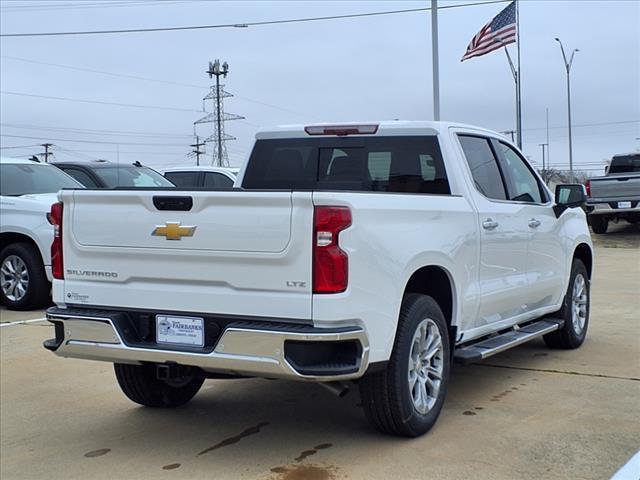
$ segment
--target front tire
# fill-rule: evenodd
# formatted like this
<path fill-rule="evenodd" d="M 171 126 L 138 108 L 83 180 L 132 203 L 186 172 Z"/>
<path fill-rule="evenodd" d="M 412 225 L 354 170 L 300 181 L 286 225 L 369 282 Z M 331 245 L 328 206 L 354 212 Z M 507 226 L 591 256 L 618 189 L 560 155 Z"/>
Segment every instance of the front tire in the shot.
<path fill-rule="evenodd" d="M 28 243 L 16 243 L 6 246 L 0 253 L 0 302 L 10 309 L 19 310 L 30 310 L 45 306 L 49 299 L 50 285 L 46 277 L 43 262 L 39 252 L 35 246 Z"/>
<path fill-rule="evenodd" d="M 574 259 L 571 270 L 571 275 L 567 292 L 564 299 L 563 305 L 559 312 L 552 316 L 564 319 L 564 328 L 548 334 L 543 337 L 546 344 L 551 348 L 564 349 L 574 349 L 580 347 L 585 340 L 589 322 L 590 304 L 590 282 L 587 269 L 583 263 L 579 259 Z"/>
<path fill-rule="evenodd" d="M 127 364 L 114 364 L 115 374 L 120 387 L 125 395 L 134 402 L 147 407 L 164 408 L 178 407 L 185 404 L 193 398 L 200 389 L 204 381 L 204 376 L 192 375 L 181 377 L 170 382 L 156 378 L 156 364 L 131 365 Z"/>
<path fill-rule="evenodd" d="M 591 227 L 594 233 L 599 234 L 606 234 L 608 227 L 608 219 L 604 217 L 598 216 L 591 216 L 590 221 L 591 219 Z"/>
<path fill-rule="evenodd" d="M 404 297 L 401 309 L 397 333 L 391 358 L 385 370 L 363 377 L 359 383 L 361 398 L 366 417 L 375 428 L 386 434 L 409 437 L 416 437 L 429 431 L 435 423 L 440 413 L 447 391 L 451 360 L 448 327 L 441 309 L 434 299 L 425 295 L 409 294 Z"/>

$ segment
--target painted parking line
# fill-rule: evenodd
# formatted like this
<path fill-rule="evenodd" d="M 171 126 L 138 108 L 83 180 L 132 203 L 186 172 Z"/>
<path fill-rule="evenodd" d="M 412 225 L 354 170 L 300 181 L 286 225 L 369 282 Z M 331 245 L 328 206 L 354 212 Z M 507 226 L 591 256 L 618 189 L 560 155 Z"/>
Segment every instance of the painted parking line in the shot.
<path fill-rule="evenodd" d="M 0 327 L 5 327 L 15 325 L 20 325 L 32 323 L 37 322 L 45 321 L 47 319 L 44 317 L 40 318 L 27 320 L 16 321 L 12 322 L 0 323 Z"/>

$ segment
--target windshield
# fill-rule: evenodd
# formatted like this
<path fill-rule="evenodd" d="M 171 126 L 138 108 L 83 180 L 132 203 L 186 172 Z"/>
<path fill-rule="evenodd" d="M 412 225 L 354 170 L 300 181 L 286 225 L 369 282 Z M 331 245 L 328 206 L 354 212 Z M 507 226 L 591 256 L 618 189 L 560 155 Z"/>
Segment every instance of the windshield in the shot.
<path fill-rule="evenodd" d="M 108 188 L 123 187 L 175 187 L 175 185 L 155 171 L 146 167 L 122 166 L 120 167 L 101 167 L 95 168 L 95 172 L 104 182 Z"/>
<path fill-rule="evenodd" d="M 616 156 L 612 158 L 611 164 L 608 171 L 609 174 L 622 173 L 629 173 L 640 172 L 640 155 L 626 155 L 622 156 Z"/>
<path fill-rule="evenodd" d="M 64 188 L 83 188 L 81 184 L 57 168 L 49 165 L 39 164 L 35 163 L 33 164 L 0 164 L 0 194 L 6 196 L 16 196 L 32 194 L 55 193 Z"/>

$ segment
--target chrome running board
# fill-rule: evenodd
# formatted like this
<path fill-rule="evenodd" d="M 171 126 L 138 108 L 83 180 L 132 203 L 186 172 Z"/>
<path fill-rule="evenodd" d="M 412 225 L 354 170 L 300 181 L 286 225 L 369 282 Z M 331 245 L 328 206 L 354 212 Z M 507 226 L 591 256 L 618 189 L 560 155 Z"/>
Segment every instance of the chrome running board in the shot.
<path fill-rule="evenodd" d="M 457 363 L 466 364 L 473 363 L 484 359 L 522 344 L 551 332 L 558 330 L 564 326 L 564 320 L 553 318 L 546 318 L 526 325 L 521 327 L 516 326 L 511 330 L 478 342 L 466 345 L 456 348 L 454 354 L 454 358 Z"/>

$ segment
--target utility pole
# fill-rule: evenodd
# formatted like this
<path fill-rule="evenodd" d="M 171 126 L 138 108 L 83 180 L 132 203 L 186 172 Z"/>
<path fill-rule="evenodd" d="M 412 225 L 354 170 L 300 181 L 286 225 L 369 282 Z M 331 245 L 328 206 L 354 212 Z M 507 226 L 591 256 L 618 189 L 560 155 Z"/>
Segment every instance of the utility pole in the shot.
<path fill-rule="evenodd" d="M 561 50 L 566 71 L 567 83 L 567 100 L 568 122 L 569 148 L 569 162 L 570 178 L 572 182 L 574 180 L 572 150 L 572 132 L 571 109 L 571 101 L 570 78 L 570 71 L 575 54 L 580 50 L 576 49 L 572 51 L 569 59 L 567 59 L 563 45 L 559 38 L 554 38 L 560 45 Z"/>
<path fill-rule="evenodd" d="M 200 143 L 199 136 L 196 135 L 196 143 L 194 144 L 189 145 L 195 149 L 191 151 L 196 155 L 196 165 L 199 166 L 200 164 L 200 155 L 204 154 L 205 152 L 200 150 L 200 147 L 205 146 L 204 142 Z"/>
<path fill-rule="evenodd" d="M 45 143 L 40 145 L 45 148 L 44 159 L 45 157 L 45 163 L 49 163 L 49 155 L 53 155 L 51 154 L 53 153 L 48 150 L 53 146 L 55 146 L 51 143 Z"/>
<path fill-rule="evenodd" d="M 547 161 L 550 165 L 550 159 L 549 138 L 549 110 L 550 109 L 546 108 L 546 134 L 547 154 Z"/>
<path fill-rule="evenodd" d="M 511 141 L 514 142 L 515 140 L 514 138 L 515 130 L 510 130 L 501 132 L 502 133 L 505 135 L 509 135 L 511 137 Z"/>
<path fill-rule="evenodd" d="M 538 145 L 542 147 L 542 166 L 543 172 L 546 168 L 545 157 L 545 147 L 549 145 L 546 143 L 541 143 Z"/>
<path fill-rule="evenodd" d="M 433 86 L 433 97 L 434 121 L 440 121 L 440 109 L 439 74 L 439 59 L 438 36 L 437 0 L 431 0 L 431 7 L 432 53 L 432 64 Z"/>
<path fill-rule="evenodd" d="M 228 113 L 224 113 L 223 98 L 234 96 L 224 90 L 224 85 L 220 85 L 220 76 L 226 77 L 229 72 L 229 66 L 226 61 L 221 65 L 217 58 L 214 62 L 209 62 L 209 67 L 206 73 L 208 73 L 210 78 L 216 77 L 216 84 L 210 88 L 210 92 L 207 96 L 203 98 L 203 107 L 207 99 L 213 101 L 213 112 L 208 114 L 195 122 L 193 126 L 203 123 L 213 123 L 214 127 L 213 134 L 205 139 L 204 142 L 213 142 L 214 144 L 212 163 L 219 166 L 228 166 L 228 160 L 226 146 L 226 140 L 235 140 L 235 137 L 226 134 L 224 125 L 226 121 L 231 120 L 243 119 L 243 116 Z"/>

